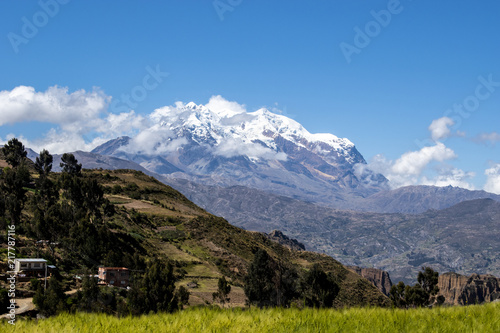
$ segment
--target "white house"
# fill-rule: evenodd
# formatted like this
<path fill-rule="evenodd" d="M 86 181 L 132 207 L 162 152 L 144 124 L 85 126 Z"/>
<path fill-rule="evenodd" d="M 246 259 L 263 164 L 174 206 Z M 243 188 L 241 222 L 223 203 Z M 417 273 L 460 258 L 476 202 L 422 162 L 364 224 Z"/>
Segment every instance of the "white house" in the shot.
<path fill-rule="evenodd" d="M 16 274 L 22 271 L 23 272 L 28 273 L 26 272 L 37 273 L 35 272 L 45 273 L 47 265 L 47 260 L 40 258 L 25 258 L 21 259 L 15 259 L 15 272 Z"/>

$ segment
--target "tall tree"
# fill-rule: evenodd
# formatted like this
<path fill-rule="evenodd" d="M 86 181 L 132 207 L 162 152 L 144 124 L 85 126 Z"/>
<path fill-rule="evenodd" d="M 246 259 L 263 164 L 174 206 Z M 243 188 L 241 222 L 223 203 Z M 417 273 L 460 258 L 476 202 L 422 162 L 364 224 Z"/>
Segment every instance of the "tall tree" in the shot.
<path fill-rule="evenodd" d="M 39 174 L 39 176 L 35 183 L 37 192 L 32 198 L 31 202 L 34 210 L 35 210 L 35 216 L 37 216 L 35 226 L 42 227 L 46 222 L 39 220 L 45 218 L 45 214 L 55 205 L 59 196 L 59 189 L 49 177 L 52 167 L 53 157 L 47 150 L 43 150 L 36 159 L 35 168 Z"/>
<path fill-rule="evenodd" d="M 179 307 L 181 310 L 184 306 L 185 305 L 189 305 L 189 300 L 190 294 L 188 290 L 183 286 L 180 286 L 178 290 L 176 291 L 176 295 L 178 299 L 179 303 Z"/>
<path fill-rule="evenodd" d="M 33 302 L 44 316 L 52 316 L 66 310 L 66 296 L 64 293 L 61 283 L 61 277 L 56 274 L 50 278 L 49 283 L 47 290 L 45 290 L 40 286 L 33 298 Z"/>
<path fill-rule="evenodd" d="M 405 297 L 407 305 L 411 307 L 420 307 L 425 306 L 429 304 L 429 295 L 422 287 L 419 283 L 417 283 L 413 286 L 406 286 L 405 289 Z"/>
<path fill-rule="evenodd" d="M 31 181 L 31 176 L 24 162 L 13 169 L 5 169 L 0 178 L 0 188 L 2 193 L 5 209 L 13 223 L 18 223 L 21 219 L 21 215 L 26 199 L 26 191 L 25 186 Z"/>
<path fill-rule="evenodd" d="M 244 291 L 250 304 L 255 304 L 260 307 L 270 306 L 274 305 L 275 295 L 274 282 L 273 284 L 274 273 L 270 266 L 272 259 L 266 251 L 262 249 L 258 249 L 254 256 L 254 258 L 249 268 L 248 273 L 245 278 L 245 284 Z"/>
<path fill-rule="evenodd" d="M 86 272 L 82 280 L 82 289 L 79 296 L 81 296 L 79 303 L 81 309 L 88 312 L 92 312 L 96 311 L 99 312 L 99 305 L 98 303 L 100 295 L 100 290 L 98 284 L 97 278 L 89 276 L 89 272 Z"/>
<path fill-rule="evenodd" d="M 173 266 L 169 263 L 166 264 L 156 258 L 149 262 L 144 275 L 141 279 L 137 279 L 129 293 L 128 297 L 128 301 L 130 309 L 133 314 L 139 314 L 153 312 L 173 312 L 179 308 L 179 304 L 175 290 L 175 285 L 176 279 L 173 272 Z"/>
<path fill-rule="evenodd" d="M 69 153 L 64 153 L 61 159 L 62 161 L 59 165 L 63 168 L 63 172 L 72 175 L 80 175 L 82 167 L 82 164 L 79 164 L 78 161 L 73 154 Z"/>
<path fill-rule="evenodd" d="M 287 264 L 280 260 L 277 260 L 271 263 L 271 268 L 275 273 L 273 279 L 274 286 L 276 299 L 275 298 L 274 304 L 279 307 L 287 307 L 290 305 L 292 300 L 298 298 L 300 295 L 299 290 L 299 275 L 295 269 L 291 266 Z"/>
<path fill-rule="evenodd" d="M 16 138 L 12 138 L 14 139 L 9 140 L 7 144 L 2 148 L 2 152 L 4 155 L 6 160 L 13 168 L 17 168 L 25 159 L 27 155 L 27 153 L 23 144 Z"/>
<path fill-rule="evenodd" d="M 11 304 L 10 301 L 10 297 L 8 297 L 8 291 L 5 289 L 1 287 L 0 288 L 0 314 L 2 314 L 8 311 L 7 307 Z"/>
<path fill-rule="evenodd" d="M 40 174 L 41 178 L 43 176 L 48 176 L 52 169 L 53 160 L 53 156 L 46 150 L 44 149 L 36 159 L 35 166 L 36 171 Z"/>
<path fill-rule="evenodd" d="M 212 296 L 214 301 L 217 301 L 221 303 L 223 307 L 225 303 L 230 301 L 230 299 L 228 296 L 231 290 L 231 287 L 227 280 L 226 280 L 224 276 L 222 276 L 218 281 L 218 288 L 217 292 L 214 292 Z"/>
<path fill-rule="evenodd" d="M 155 312 L 172 312 L 178 309 L 178 302 L 174 293 L 176 280 L 173 273 L 173 266 L 169 263 L 166 264 L 157 259 L 154 259 L 147 269 L 144 278 L 144 284 L 146 292 L 146 303 L 149 310 Z"/>
<path fill-rule="evenodd" d="M 26 164 L 26 159 L 27 153 L 23 144 L 18 139 L 13 138 L 0 149 L 6 160 L 12 167 L 12 169 L 5 168 L 0 176 L 0 186 L 2 198 L 2 209 L 5 209 L 9 216 L 6 216 L 14 223 L 20 222 L 22 210 L 26 199 L 26 191 L 24 187 L 30 182 L 31 176 Z"/>
<path fill-rule="evenodd" d="M 433 297 L 435 295 L 439 292 L 438 282 L 439 274 L 436 270 L 435 272 L 431 267 L 422 267 L 422 271 L 419 272 L 417 278 L 418 282 L 429 296 L 429 297 Z"/>
<path fill-rule="evenodd" d="M 390 292 L 390 297 L 395 306 L 403 308 L 412 307 L 419 307 L 431 305 L 437 301 L 438 306 L 444 302 L 444 297 L 438 297 L 436 296 L 439 291 L 438 285 L 438 279 L 439 273 L 428 267 L 422 267 L 422 271 L 419 272 L 417 278 L 418 282 L 413 286 L 406 285 L 402 282 L 392 286 Z"/>
<path fill-rule="evenodd" d="M 86 179 L 83 183 L 82 189 L 82 193 L 84 200 L 84 208 L 87 210 L 89 218 L 90 218 L 92 222 L 94 218 L 101 218 L 100 209 L 104 202 L 104 191 L 101 185 L 94 179 Z"/>
<path fill-rule="evenodd" d="M 340 289 L 331 276 L 330 276 L 322 270 L 318 264 L 314 264 L 310 270 L 305 275 L 302 281 L 301 287 L 305 303 L 305 305 L 312 307 L 332 307 L 334 301 Z"/>
<path fill-rule="evenodd" d="M 401 281 L 396 285 L 392 285 L 391 289 L 390 290 L 390 298 L 393 302 L 394 306 L 401 308 L 406 308 L 407 305 L 405 292 L 406 288 L 405 283 Z"/>

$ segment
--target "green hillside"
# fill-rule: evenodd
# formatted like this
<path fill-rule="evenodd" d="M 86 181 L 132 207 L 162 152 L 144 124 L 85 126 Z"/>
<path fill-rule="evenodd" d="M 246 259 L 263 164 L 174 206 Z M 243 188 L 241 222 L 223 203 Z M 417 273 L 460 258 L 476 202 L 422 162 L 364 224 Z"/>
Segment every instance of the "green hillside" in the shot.
<path fill-rule="evenodd" d="M 190 305 L 201 304 L 212 299 L 212 294 L 217 288 L 217 278 L 223 275 L 231 279 L 234 291 L 231 296 L 234 305 L 244 305 L 244 294 L 241 286 L 249 264 L 253 259 L 253 255 L 259 248 L 264 249 L 274 258 L 289 262 L 302 269 L 306 269 L 316 262 L 326 270 L 334 272 L 340 283 L 341 289 L 336 301 L 337 306 L 374 305 L 387 305 L 389 300 L 366 280 L 348 270 L 340 263 L 328 256 L 306 251 L 293 251 L 277 243 L 271 241 L 259 233 L 246 231 L 231 225 L 222 218 L 211 215 L 195 205 L 174 189 L 140 172 L 128 170 L 106 171 L 85 171 L 90 178 L 97 179 L 110 193 L 105 195 L 116 208 L 117 215 L 113 217 L 110 229 L 114 232 L 124 231 L 137 237 L 149 256 L 160 256 L 178 261 L 187 273 L 184 279 L 179 282 L 182 286 L 196 279 L 200 287 L 189 290 L 191 294 Z"/>
<path fill-rule="evenodd" d="M 277 264 L 295 269 L 301 274 L 316 264 L 331 275 L 340 288 L 333 305 L 337 307 L 373 305 L 388 306 L 391 301 L 365 279 L 347 269 L 340 263 L 328 256 L 310 252 L 292 250 L 270 240 L 260 233 L 247 231 L 233 226 L 222 218 L 211 215 L 191 202 L 179 192 L 155 179 L 140 172 L 131 170 L 82 170 L 78 176 L 71 176 L 66 173 L 49 173 L 41 186 L 43 175 L 34 171 L 34 166 L 30 164 L 31 181 L 24 184 L 25 200 L 16 228 L 16 245 L 17 257 L 42 257 L 59 268 L 66 289 L 74 288 L 73 274 L 97 273 L 97 266 L 123 266 L 142 273 L 153 258 L 172 263 L 177 280 L 176 287 L 185 286 L 190 293 L 189 305 L 203 305 L 213 303 L 212 294 L 217 291 L 218 279 L 224 275 L 231 284 L 230 303 L 225 306 L 245 306 L 246 299 L 243 287 L 249 266 L 258 250 L 265 250 Z M 2 272 L 6 270 L 7 255 L 5 236 L 2 235 L 0 254 Z M 4 231 L 9 222 L 9 209 L 3 209 L 0 222 Z M 21 286 L 22 294 L 30 297 L 29 285 Z M 58 190 L 50 195 L 50 188 Z"/>

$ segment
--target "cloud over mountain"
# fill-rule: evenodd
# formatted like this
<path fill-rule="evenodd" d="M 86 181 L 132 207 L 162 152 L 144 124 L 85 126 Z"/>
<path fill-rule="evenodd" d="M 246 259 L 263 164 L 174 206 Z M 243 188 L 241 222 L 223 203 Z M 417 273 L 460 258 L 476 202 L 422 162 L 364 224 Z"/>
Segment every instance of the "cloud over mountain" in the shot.
<path fill-rule="evenodd" d="M 79 90 L 70 93 L 67 87 L 52 86 L 43 92 L 36 92 L 34 87 L 24 86 L 18 86 L 11 90 L 0 91 L 0 125 L 22 123 L 37 122 L 50 124 L 54 126 L 42 137 L 31 139 L 18 135 L 26 145 L 36 150 L 47 149 L 54 153 L 60 153 L 78 150 L 90 150 L 96 146 L 112 138 L 125 133 L 130 133 L 144 127 L 144 118 L 133 111 L 119 114 L 112 114 L 107 111 L 111 98 L 102 91 L 95 87 L 92 91 Z M 15 134 L 6 137 L 3 142 Z"/>
<path fill-rule="evenodd" d="M 146 115 L 137 114 L 133 109 L 120 113 L 112 113 L 108 110 L 112 97 L 95 87 L 92 91 L 78 90 L 71 93 L 67 87 L 54 86 L 40 92 L 29 86 L 18 86 L 11 90 L 0 91 L 0 125 L 35 122 L 45 123 L 53 125 L 42 137 L 26 137 L 14 134 L 0 139 L 1 143 L 16 135 L 28 146 L 36 150 L 47 149 L 53 153 L 81 150 L 88 151 L 116 137 L 131 136 L 131 141 L 119 150 L 129 154 L 162 155 L 174 154 L 192 141 L 206 148 L 206 152 L 224 158 L 247 157 L 254 160 L 287 162 L 289 152 L 285 146 L 277 148 L 277 137 L 292 142 L 299 147 L 307 148 L 327 163 L 334 165 L 337 154 L 352 164 L 350 150 L 355 146 L 347 139 L 339 138 L 331 134 L 312 134 L 292 119 L 266 109 L 249 112 L 244 105 L 224 99 L 221 95 L 212 96 L 206 105 L 178 102 L 173 105 L 161 107 Z M 451 118 L 443 117 L 432 121 L 428 128 L 433 143 L 414 151 L 409 151 L 392 161 L 381 155 L 374 156 L 368 165 L 353 163 L 353 173 L 367 184 L 378 184 L 377 174 L 383 174 L 394 188 L 406 185 L 417 185 L 421 184 L 442 186 L 451 185 L 472 189 L 471 180 L 475 177 L 474 173 L 455 168 L 447 163 L 457 158 L 456 152 L 441 141 L 451 136 L 460 136 L 458 132 L 453 134 L 451 128 L 456 123 Z M 497 164 L 484 172 L 487 178 L 484 190 L 500 193 L 500 178 Z M 493 144 L 500 141 L 500 134 L 493 132 L 479 134 L 474 141 Z M 323 173 L 324 166 L 314 172 Z M 189 137 L 184 136 L 185 131 L 190 131 Z"/>
<path fill-rule="evenodd" d="M 484 171 L 487 178 L 486 184 L 484 189 L 489 192 L 493 193 L 500 194 L 500 163 L 494 165 L 490 168 Z"/>
<path fill-rule="evenodd" d="M 359 166 L 357 170 L 359 174 L 367 169 L 383 174 L 390 182 L 390 186 L 394 188 L 410 185 L 423 185 L 446 186 L 450 185 L 470 189 L 474 189 L 470 182 L 475 175 L 474 173 L 451 167 L 447 162 L 458 157 L 454 150 L 448 147 L 442 142 L 439 141 L 447 138 L 452 135 L 450 127 L 454 125 L 454 121 L 446 116 L 438 119 L 433 120 L 428 128 L 431 137 L 433 141 L 433 145 L 425 146 L 418 150 L 406 152 L 394 161 L 388 159 L 382 155 L 376 155 L 372 159 L 366 166 Z M 429 175 L 429 170 L 434 171 L 435 175 Z M 459 132 L 457 136 L 461 136 Z"/>

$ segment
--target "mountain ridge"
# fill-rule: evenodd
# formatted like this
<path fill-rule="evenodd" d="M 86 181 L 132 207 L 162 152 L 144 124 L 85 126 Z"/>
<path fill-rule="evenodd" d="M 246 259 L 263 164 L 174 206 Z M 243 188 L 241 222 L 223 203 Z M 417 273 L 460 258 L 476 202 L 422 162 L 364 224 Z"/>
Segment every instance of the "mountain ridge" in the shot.
<path fill-rule="evenodd" d="M 333 202 L 340 203 L 360 197 L 365 197 L 387 188 L 387 180 L 384 176 L 367 171 L 361 176 L 354 170 L 357 164 L 367 163 L 350 140 L 327 133 L 310 133 L 301 124 L 285 116 L 273 113 L 264 108 L 250 113 L 242 109 L 218 106 L 211 109 L 203 105 L 177 103 L 176 107 L 165 107 L 156 110 L 150 117 L 153 124 L 150 129 L 134 137 L 121 137 L 107 142 L 95 148 L 92 152 L 117 157 L 134 161 L 150 171 L 169 178 L 182 178 L 206 185 L 228 186 L 243 185 L 263 190 L 276 194 L 288 196 L 329 205 Z"/>

